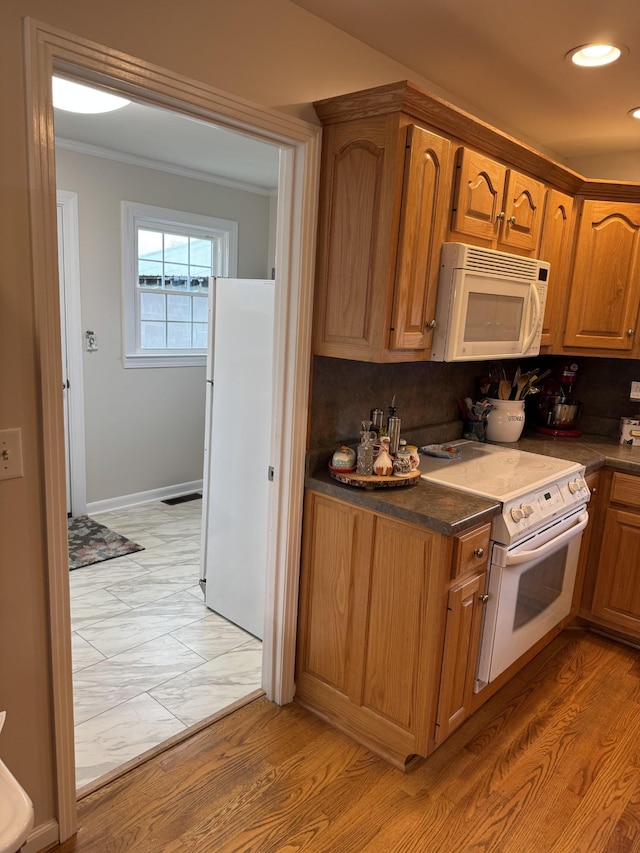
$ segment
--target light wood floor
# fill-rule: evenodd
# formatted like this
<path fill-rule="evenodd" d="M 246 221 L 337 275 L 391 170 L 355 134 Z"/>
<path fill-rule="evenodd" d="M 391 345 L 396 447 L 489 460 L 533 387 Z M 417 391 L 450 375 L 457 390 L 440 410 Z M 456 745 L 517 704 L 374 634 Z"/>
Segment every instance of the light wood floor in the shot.
<path fill-rule="evenodd" d="M 116 851 L 203 853 L 271 853 L 351 853 L 356 850 L 389 853 L 467 853 L 474 850 L 497 853 L 617 853 L 640 851 L 640 651 L 575 629 L 561 635 L 427 760 L 405 776 L 294 704 L 280 709 L 262 698 L 79 802 L 79 835 L 57 849 L 66 853 L 110 853 Z"/>

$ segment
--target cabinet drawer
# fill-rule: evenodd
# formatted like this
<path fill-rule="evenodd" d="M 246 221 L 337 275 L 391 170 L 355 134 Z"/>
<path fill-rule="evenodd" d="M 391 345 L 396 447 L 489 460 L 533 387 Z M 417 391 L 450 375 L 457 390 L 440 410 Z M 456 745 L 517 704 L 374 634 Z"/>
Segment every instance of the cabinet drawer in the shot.
<path fill-rule="evenodd" d="M 613 475 L 610 497 L 610 501 L 636 507 L 640 507 L 640 476 L 637 476 L 615 472 Z"/>
<path fill-rule="evenodd" d="M 482 569 L 486 566 L 489 554 L 490 532 L 491 527 L 490 523 L 455 537 L 455 539 L 451 578 L 455 579 L 471 573 L 475 573 Z"/>

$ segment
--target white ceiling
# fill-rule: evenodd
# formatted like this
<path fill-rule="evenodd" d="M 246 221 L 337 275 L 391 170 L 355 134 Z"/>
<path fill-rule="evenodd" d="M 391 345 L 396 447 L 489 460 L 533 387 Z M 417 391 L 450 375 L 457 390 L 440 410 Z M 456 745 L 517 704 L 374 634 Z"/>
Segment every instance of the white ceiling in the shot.
<path fill-rule="evenodd" d="M 122 109 L 108 113 L 85 115 L 54 109 L 55 140 L 60 145 L 112 157 L 116 152 L 127 155 L 130 160 L 165 169 L 176 167 L 196 177 L 207 178 L 216 177 L 226 182 L 268 192 L 277 188 L 278 178 L 279 148 L 267 143 L 165 110 L 137 103 L 131 103 Z"/>
<path fill-rule="evenodd" d="M 435 93 L 561 161 L 590 156 L 605 158 L 624 154 L 640 160 L 640 121 L 628 118 L 627 111 L 640 105 L 640 0 L 453 0 L 292 0 L 293 3 L 399 62 L 430 82 Z M 116 112 L 89 117 L 55 110 L 55 128 L 58 141 L 71 140 L 102 150 L 124 151 L 132 157 L 174 165 L 204 175 L 217 175 L 224 180 L 239 181 L 267 192 L 277 187 L 278 148 L 168 111 L 134 103 Z M 610 67 L 579 69 L 564 59 L 569 49 L 596 39 L 627 45 L 630 53 Z"/>
<path fill-rule="evenodd" d="M 640 156 L 640 121 L 627 117 L 628 110 L 640 106 L 640 2 L 634 0 L 427 0 L 292 0 L 293 3 L 408 67 L 452 96 L 449 100 L 520 139 L 529 140 L 561 160 L 578 156 L 611 154 L 634 151 Z M 574 47 L 595 41 L 627 45 L 630 54 L 609 67 L 580 69 L 565 60 L 566 53 Z"/>

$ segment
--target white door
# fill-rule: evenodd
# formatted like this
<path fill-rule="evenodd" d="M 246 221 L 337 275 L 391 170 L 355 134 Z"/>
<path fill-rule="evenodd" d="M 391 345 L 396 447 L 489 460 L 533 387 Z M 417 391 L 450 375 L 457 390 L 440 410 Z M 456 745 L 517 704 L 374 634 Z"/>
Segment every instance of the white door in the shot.
<path fill-rule="evenodd" d="M 209 337 L 207 372 L 201 578 L 205 583 L 205 600 L 208 607 L 259 638 L 263 637 L 271 491 L 269 474 L 272 426 L 274 297 L 276 282 L 268 280 L 219 279 L 211 279 L 209 302 Z"/>
<path fill-rule="evenodd" d="M 86 477 L 84 417 L 82 326 L 81 319 L 79 259 L 78 199 L 76 193 L 57 190 L 57 226 L 60 300 L 60 325 L 62 356 L 61 390 L 64 395 L 64 412 L 67 512 L 75 516 L 86 513 Z"/>

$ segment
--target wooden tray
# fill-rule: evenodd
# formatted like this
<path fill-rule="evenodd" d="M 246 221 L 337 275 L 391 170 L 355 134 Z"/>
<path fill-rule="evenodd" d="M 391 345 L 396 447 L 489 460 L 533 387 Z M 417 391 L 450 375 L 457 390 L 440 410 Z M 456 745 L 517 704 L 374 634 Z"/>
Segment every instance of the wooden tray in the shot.
<path fill-rule="evenodd" d="M 334 469 L 330 469 L 330 473 L 331 477 L 342 483 L 370 490 L 384 488 L 410 486 L 415 484 L 420 476 L 420 471 L 416 469 L 410 472 L 407 476 L 403 477 L 393 475 L 387 476 L 372 475 L 368 476 L 353 473 L 339 472 Z"/>

